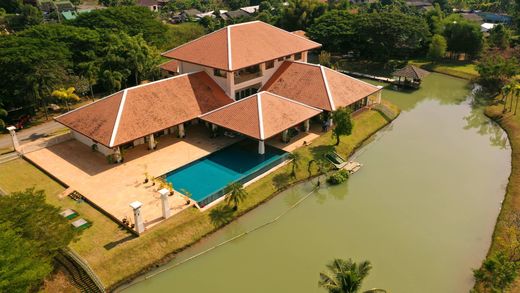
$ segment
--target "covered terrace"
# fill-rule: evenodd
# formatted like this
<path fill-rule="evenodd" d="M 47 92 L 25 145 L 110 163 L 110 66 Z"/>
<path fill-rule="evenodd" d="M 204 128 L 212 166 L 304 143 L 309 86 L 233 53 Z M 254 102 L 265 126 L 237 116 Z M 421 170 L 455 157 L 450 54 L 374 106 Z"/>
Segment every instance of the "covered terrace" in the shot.
<path fill-rule="evenodd" d="M 258 140 L 258 154 L 265 154 L 265 141 L 277 135 L 281 135 L 281 140 L 285 142 L 289 142 L 289 131 L 296 126 L 301 125 L 304 132 L 310 131 L 310 119 L 321 114 L 322 110 L 316 108 L 272 93 L 263 91 L 220 108 L 203 115 L 199 118 L 213 124 L 245 135 L 253 139 Z"/>

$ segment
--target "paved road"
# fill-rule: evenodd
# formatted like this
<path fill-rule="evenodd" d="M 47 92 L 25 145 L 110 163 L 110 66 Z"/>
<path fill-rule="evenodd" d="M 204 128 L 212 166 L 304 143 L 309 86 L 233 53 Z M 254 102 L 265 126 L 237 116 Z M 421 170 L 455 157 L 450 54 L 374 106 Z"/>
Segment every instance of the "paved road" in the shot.
<path fill-rule="evenodd" d="M 39 125 L 28 128 L 17 132 L 17 136 L 19 140 L 20 144 L 22 144 L 33 141 L 39 138 L 47 136 L 47 135 L 63 128 L 64 126 L 52 120 L 48 121 Z M 5 134 L 0 136 L 0 148 L 5 148 L 11 146 L 12 142 L 9 134 Z"/>

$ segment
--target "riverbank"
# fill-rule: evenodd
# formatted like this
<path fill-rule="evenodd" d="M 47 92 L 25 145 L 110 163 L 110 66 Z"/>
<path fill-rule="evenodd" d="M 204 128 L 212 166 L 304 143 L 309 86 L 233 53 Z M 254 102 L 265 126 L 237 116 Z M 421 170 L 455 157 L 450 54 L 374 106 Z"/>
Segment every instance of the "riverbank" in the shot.
<path fill-rule="evenodd" d="M 505 130 L 508 136 L 511 148 L 511 172 L 504 199 L 500 213 L 497 220 L 492 239 L 492 243 L 487 256 L 488 258 L 497 252 L 506 250 L 505 249 L 502 239 L 507 239 L 511 226 L 508 221 L 513 215 L 520 215 L 520 115 L 515 115 L 511 112 L 504 114 L 502 112 L 503 108 L 503 104 L 497 104 L 486 107 L 485 112 L 486 116 L 495 121 Z M 518 277 L 509 292 L 520 292 L 520 277 Z M 518 235 L 520 234 L 520 231 L 513 231 Z"/>
<path fill-rule="evenodd" d="M 0 178 L 0 186 L 9 191 L 22 190 L 33 186 L 46 191 L 48 202 L 63 208 L 74 208 L 84 217 L 93 223 L 92 227 L 84 231 L 79 240 L 69 246 L 84 258 L 109 289 L 113 289 L 147 271 L 174 258 L 175 254 L 217 230 L 233 219 L 240 216 L 273 197 L 285 188 L 319 173 L 314 163 L 309 174 L 308 167 L 310 161 L 323 158 L 324 153 L 334 148 L 334 139 L 330 131 L 317 139 L 310 145 L 297 150 L 299 166 L 293 177 L 291 173 L 292 165 L 288 164 L 245 188 L 250 194 L 240 206 L 237 212 L 230 214 L 223 213 L 218 217 L 209 217 L 210 212 L 202 213 L 194 209 L 187 210 L 174 216 L 152 230 L 137 238 L 127 233 L 86 203 L 78 203 L 66 197 L 59 197 L 64 188 L 23 160 L 17 160 L 4 164 L 0 164 L 0 173 L 10 175 Z M 352 135 L 342 138 L 341 143 L 336 149 L 341 155 L 348 156 L 359 145 L 377 131 L 390 122 L 377 111 L 363 111 L 353 118 L 355 125 Z M 396 115 L 399 110 L 392 104 L 385 103 Z M 224 205 L 220 204 L 214 209 L 222 209 Z"/>
<path fill-rule="evenodd" d="M 386 77 L 390 78 L 393 71 L 397 68 L 403 67 L 408 63 L 422 68 L 429 71 L 445 74 L 451 76 L 468 80 L 473 80 L 479 77 L 479 75 L 473 62 L 465 61 L 444 60 L 434 63 L 426 59 L 416 59 L 408 61 L 400 60 L 392 60 L 386 63 L 369 61 L 362 61 L 340 60 L 338 62 L 339 69 L 362 73 L 366 74 Z"/>

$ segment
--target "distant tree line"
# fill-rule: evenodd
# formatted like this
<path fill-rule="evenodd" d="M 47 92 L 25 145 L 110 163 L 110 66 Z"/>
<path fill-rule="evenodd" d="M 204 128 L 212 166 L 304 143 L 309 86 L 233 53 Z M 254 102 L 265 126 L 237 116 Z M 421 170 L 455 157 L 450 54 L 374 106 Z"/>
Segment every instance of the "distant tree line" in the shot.
<path fill-rule="evenodd" d="M 138 84 L 144 80 L 152 80 L 158 77 L 158 65 L 161 61 L 160 51 L 177 46 L 203 34 L 204 30 L 200 25 L 191 23 L 178 26 L 165 25 L 148 8 L 132 6 L 133 7 L 116 7 L 98 10 L 85 14 L 80 14 L 75 20 L 61 24 L 41 24 L 29 27 L 14 34 L 0 36 L 0 101 L 0 108 L 9 109 L 31 105 L 44 106 L 57 99 L 51 95 L 53 91 L 62 88 L 74 87 L 79 95 L 91 95 L 95 92 L 111 93 L 126 87 Z"/>

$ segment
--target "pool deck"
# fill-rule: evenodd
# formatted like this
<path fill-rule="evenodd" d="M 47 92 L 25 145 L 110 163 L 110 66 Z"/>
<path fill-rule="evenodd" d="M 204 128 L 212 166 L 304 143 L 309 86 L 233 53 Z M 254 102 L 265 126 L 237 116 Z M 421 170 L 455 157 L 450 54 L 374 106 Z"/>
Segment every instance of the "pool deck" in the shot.
<path fill-rule="evenodd" d="M 281 142 L 281 135 L 277 135 L 273 137 L 266 141 L 267 144 L 272 146 L 283 150 L 287 152 L 291 152 L 298 148 L 304 146 L 306 142 L 308 146 L 313 140 L 317 138 L 324 133 L 321 130 L 321 126 L 315 123 L 311 123 L 309 133 L 301 132 L 296 136 L 291 139 L 288 143 Z"/>
<path fill-rule="evenodd" d="M 143 202 L 142 213 L 146 229 L 162 221 L 162 215 L 160 197 L 155 186 L 150 183 L 144 184 L 144 173 L 148 172 L 150 176 L 156 177 L 196 160 L 233 143 L 238 140 L 225 137 L 210 139 L 208 130 L 201 125 L 192 125 L 187 131 L 187 137 L 183 140 L 170 136 L 163 136 L 158 138 L 158 149 L 154 151 L 148 151 L 146 145 L 141 145 L 129 150 L 124 154 L 125 160 L 123 164 L 108 164 L 105 157 L 99 153 L 91 151 L 90 147 L 75 140 L 69 140 L 53 146 L 25 154 L 27 158 L 69 186 L 68 191 L 76 190 L 95 204 L 118 219 L 129 218 L 133 223 L 133 213 L 129 205 L 133 200 Z M 177 213 L 188 207 L 180 196 L 175 195 L 168 198 L 172 214 Z"/>

